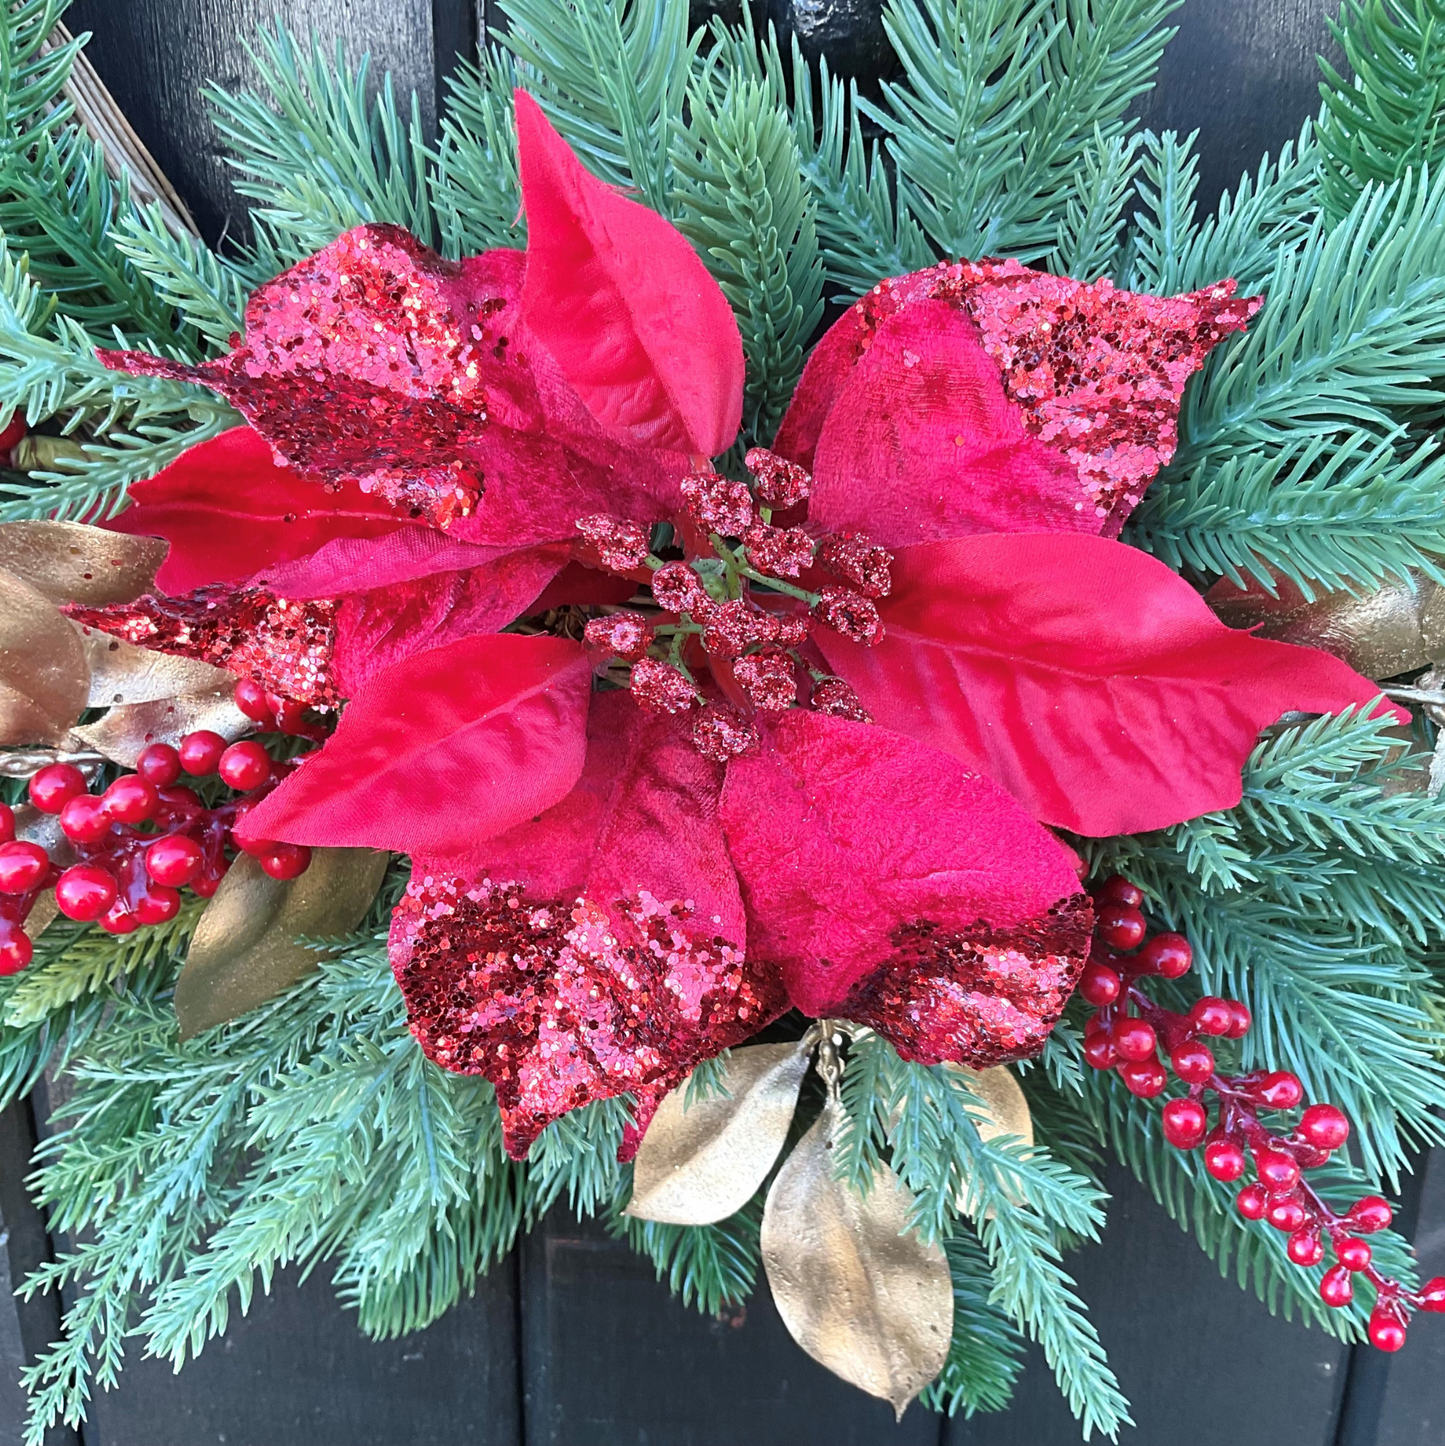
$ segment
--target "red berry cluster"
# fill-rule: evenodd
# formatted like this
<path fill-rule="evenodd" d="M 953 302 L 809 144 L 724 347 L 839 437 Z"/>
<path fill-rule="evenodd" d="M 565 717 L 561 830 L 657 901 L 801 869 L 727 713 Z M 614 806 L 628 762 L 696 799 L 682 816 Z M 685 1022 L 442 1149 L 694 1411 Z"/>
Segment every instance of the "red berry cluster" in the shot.
<path fill-rule="evenodd" d="M 121 775 L 99 794 L 90 793 L 85 775 L 71 763 L 53 763 L 39 770 L 28 783 L 31 802 L 40 812 L 56 816 L 73 860 L 56 861 L 40 843 L 15 838 L 15 811 L 0 803 L 0 974 L 15 974 L 30 962 L 34 946 L 23 925 L 39 897 L 52 886 L 60 913 L 119 935 L 174 919 L 181 907 L 181 888 L 188 886 L 200 897 L 211 897 L 228 867 L 227 849 L 237 820 L 271 790 L 293 765 L 275 762 L 257 740 L 230 743 L 210 730 L 188 733 L 177 746 L 154 743 L 140 755 L 135 772 Z M 268 842 L 246 845 L 265 872 L 277 879 L 295 878 L 309 866 L 310 850 L 300 845 Z M 193 789 L 180 783 L 183 774 L 196 778 L 215 775 L 241 796 L 208 808 Z"/>
<path fill-rule="evenodd" d="M 1192 967 L 1192 948 L 1181 935 L 1165 932 L 1148 935 L 1140 887 L 1116 875 L 1096 889 L 1095 941 L 1078 992 L 1095 1010 L 1085 1025 L 1084 1056 L 1095 1069 L 1116 1069 L 1127 1089 L 1143 1099 L 1162 1095 L 1169 1082 L 1161 1051 L 1188 1092 L 1165 1103 L 1161 1122 L 1167 1142 L 1184 1151 L 1204 1145 L 1204 1167 L 1214 1179 L 1230 1184 L 1241 1179 L 1252 1160 L 1255 1178 L 1239 1190 L 1235 1206 L 1247 1220 L 1263 1220 L 1288 1234 L 1287 1256 L 1296 1266 L 1313 1267 L 1323 1260 L 1327 1241 L 1337 1261 L 1322 1276 L 1319 1293 L 1328 1306 L 1345 1307 L 1353 1297 L 1353 1274 L 1363 1274 L 1377 1293 L 1367 1332 L 1372 1344 L 1385 1351 L 1403 1347 L 1410 1310 L 1445 1312 L 1445 1277 L 1433 1278 L 1421 1291 L 1412 1293 L 1374 1268 L 1370 1244 L 1359 1237 L 1388 1227 L 1393 1214 L 1381 1196 L 1365 1196 L 1341 1216 L 1304 1179 L 1303 1172 L 1321 1165 L 1348 1140 L 1350 1123 L 1333 1104 L 1310 1104 L 1290 1131 L 1271 1130 L 1259 1119 L 1260 1111 L 1293 1111 L 1303 1102 L 1302 1082 L 1291 1072 L 1255 1070 L 1241 1075 L 1221 1075 L 1206 1037 L 1239 1039 L 1250 1029 L 1251 1015 L 1243 1002 L 1206 995 L 1184 1015 L 1157 1006 L 1138 984 L 1150 974 L 1176 980 Z M 1206 1096 L 1213 1095 L 1217 1116 L 1211 1130 Z"/>
<path fill-rule="evenodd" d="M 629 685 L 638 705 L 649 712 L 694 713 L 693 743 L 704 755 L 723 763 L 757 744 L 756 714 L 785 710 L 800 703 L 800 679 L 811 680 L 811 707 L 857 721 L 871 721 L 850 686 L 817 670 L 798 652 L 817 622 L 865 644 L 877 642 L 884 633 L 875 600 L 890 593 L 892 555 L 859 532 L 831 534 L 816 542 L 803 528 L 773 526 L 773 513 L 796 507 L 807 499 L 812 481 L 805 469 L 756 447 L 745 458 L 752 484 L 727 478 L 704 467 L 682 482 L 685 518 L 679 525 L 693 555 L 690 561 L 661 561 L 649 552 L 651 533 L 634 521 L 596 514 L 576 522 L 599 565 L 631 576 L 649 568 L 653 601 L 669 618 L 655 619 L 629 610 L 589 620 L 584 641 L 600 656 L 630 664 Z M 707 666 L 724 701 L 709 701 L 693 676 L 695 667 Z M 837 579 L 811 591 L 790 581 L 815 568 Z M 806 611 L 779 612 L 780 594 L 803 604 Z M 755 583 L 772 595 L 767 607 L 751 595 Z"/>

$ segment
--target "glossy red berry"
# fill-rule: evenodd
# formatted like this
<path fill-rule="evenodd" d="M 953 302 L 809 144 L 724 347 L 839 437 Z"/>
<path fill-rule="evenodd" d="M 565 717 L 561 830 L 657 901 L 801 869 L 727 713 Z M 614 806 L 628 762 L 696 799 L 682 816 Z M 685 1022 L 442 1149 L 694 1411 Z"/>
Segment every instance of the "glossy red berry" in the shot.
<path fill-rule="evenodd" d="M 8 976 L 18 973 L 29 964 L 33 955 L 33 943 L 21 924 L 10 919 L 0 918 L 0 976 Z"/>
<path fill-rule="evenodd" d="M 1118 1066 L 1119 1074 L 1127 1089 L 1133 1094 L 1142 1098 L 1153 1098 L 1163 1092 L 1167 1085 L 1167 1074 L 1156 1058 L 1143 1061 L 1125 1061 Z"/>
<path fill-rule="evenodd" d="M 58 814 L 70 798 L 87 790 L 86 778 L 76 766 L 66 763 L 54 763 L 41 768 L 29 781 L 29 794 L 31 801 L 38 810 L 49 814 Z"/>
<path fill-rule="evenodd" d="M 201 898 L 208 899 L 214 895 L 219 886 L 223 874 L 204 872 L 196 877 L 191 884 L 192 892 Z"/>
<path fill-rule="evenodd" d="M 238 681 L 235 688 L 235 702 L 242 713 L 269 730 L 275 728 L 277 720 L 265 689 L 253 679 L 243 678 Z"/>
<path fill-rule="evenodd" d="M 159 788 L 164 788 L 176 782 L 182 774 L 182 766 L 178 750 L 170 744 L 157 743 L 148 746 L 139 756 L 136 766 L 136 773 Z"/>
<path fill-rule="evenodd" d="M 1217 1036 L 1225 1035 L 1230 1027 L 1232 1016 L 1228 1001 L 1215 996 L 1206 996 L 1195 1002 L 1189 1013 L 1189 1021 L 1195 1030 L 1206 1035 Z"/>
<path fill-rule="evenodd" d="M 1337 1242 L 1335 1246 L 1336 1257 L 1340 1265 L 1352 1272 L 1364 1271 L 1370 1264 L 1372 1259 L 1372 1247 L 1365 1241 L 1351 1236 Z"/>
<path fill-rule="evenodd" d="M 1384 1352 L 1394 1352 L 1402 1349 L 1406 1339 L 1406 1329 L 1402 1321 L 1391 1311 L 1377 1306 L 1371 1315 L 1368 1327 L 1368 1333 L 1371 1344 Z"/>
<path fill-rule="evenodd" d="M 85 792 L 72 797 L 66 802 L 59 815 L 60 826 L 65 835 L 73 842 L 87 845 L 97 843 L 110 833 L 113 821 L 107 816 L 102 800 Z"/>
<path fill-rule="evenodd" d="M 226 750 L 226 741 L 218 734 L 210 730 L 199 730 L 186 735 L 181 739 L 178 751 L 181 767 L 186 773 L 196 776 L 205 776 L 215 773 L 221 757 Z"/>
<path fill-rule="evenodd" d="M 1267 1075 L 1251 1092 L 1266 1108 L 1277 1110 L 1288 1110 L 1297 1107 L 1303 1096 L 1302 1086 L 1297 1076 L 1287 1071 L 1275 1071 Z"/>
<path fill-rule="evenodd" d="M 1336 1107 L 1329 1104 L 1315 1104 L 1305 1110 L 1298 1127 L 1300 1135 L 1315 1148 L 1329 1152 L 1340 1148 L 1348 1138 L 1350 1131 L 1349 1119 Z"/>
<path fill-rule="evenodd" d="M 101 929 L 113 935 L 127 935 L 134 932 L 141 927 L 141 921 L 136 912 L 130 909 L 124 901 L 118 900 L 96 921 Z"/>
<path fill-rule="evenodd" d="M 1353 1297 L 1353 1285 L 1350 1272 L 1345 1267 L 1337 1265 L 1326 1271 L 1321 1280 L 1319 1289 L 1321 1297 L 1325 1304 L 1339 1309 L 1349 1304 Z"/>
<path fill-rule="evenodd" d="M 1418 1299 L 1419 1309 L 1429 1312 L 1445 1312 L 1445 1276 L 1438 1276 L 1427 1281 L 1421 1290 Z"/>
<path fill-rule="evenodd" d="M 98 919 L 110 909 L 117 897 L 117 882 L 107 870 L 96 865 L 79 864 L 65 870 L 58 879 L 55 888 L 56 902 L 60 912 L 73 919 L 88 922 Z"/>
<path fill-rule="evenodd" d="M 1297 1232 L 1305 1225 L 1308 1214 L 1303 1204 L 1291 1197 L 1270 1200 L 1265 1213 L 1266 1221 L 1276 1229 L 1289 1233 Z"/>
<path fill-rule="evenodd" d="M 1118 1056 L 1109 1033 L 1105 1032 L 1096 1033 L 1086 1039 L 1083 1048 L 1083 1053 L 1088 1063 L 1096 1069 L 1112 1069 L 1118 1062 Z"/>
<path fill-rule="evenodd" d="M 1249 1009 L 1242 1001 L 1232 1000 L 1227 1002 L 1231 1017 L 1229 1026 L 1224 1032 L 1224 1037 L 1232 1039 L 1242 1038 L 1251 1029 L 1252 1017 Z"/>
<path fill-rule="evenodd" d="M 151 926 L 170 921 L 176 917 L 181 907 L 181 895 L 177 889 L 160 884 L 152 884 L 135 904 L 135 916 L 141 925 Z"/>
<path fill-rule="evenodd" d="M 24 840 L 16 840 L 0 845 L 0 894 L 25 894 L 41 886 L 51 867 L 49 856 L 40 845 Z"/>
<path fill-rule="evenodd" d="M 1261 1220 L 1269 1206 L 1268 1199 L 1263 1189 L 1257 1184 L 1249 1184 L 1241 1190 L 1236 1200 L 1236 1208 L 1244 1218 L 1255 1221 Z"/>
<path fill-rule="evenodd" d="M 280 880 L 287 880 L 297 877 L 308 868 L 311 858 L 311 850 L 306 846 L 287 843 L 278 843 L 257 857 L 261 867 L 270 877 Z"/>
<path fill-rule="evenodd" d="M 15 822 L 14 811 L 9 805 L 0 803 L 0 843 L 9 842 L 15 838 Z"/>
<path fill-rule="evenodd" d="M 1206 1170 L 1214 1179 L 1227 1183 L 1237 1180 L 1244 1172 L 1246 1164 L 1245 1154 L 1238 1144 L 1228 1139 L 1211 1140 L 1206 1146 L 1204 1157 Z"/>
<path fill-rule="evenodd" d="M 1214 1072 L 1215 1060 L 1212 1050 L 1200 1041 L 1187 1041 L 1174 1050 L 1171 1056 L 1171 1065 L 1180 1079 L 1187 1083 L 1198 1084 L 1207 1082 Z"/>
<path fill-rule="evenodd" d="M 1095 894 L 1095 898 L 1100 906 L 1115 905 L 1138 909 L 1144 901 L 1143 891 L 1135 884 L 1120 875 L 1114 875 L 1104 881 Z"/>
<path fill-rule="evenodd" d="M 1302 1267 L 1311 1267 L 1318 1264 L 1323 1257 L 1324 1249 L 1318 1229 L 1306 1228 L 1292 1234 L 1287 1242 L 1286 1251 L 1289 1259 L 1295 1264 Z"/>
<path fill-rule="evenodd" d="M 1259 1181 L 1271 1196 L 1285 1194 L 1294 1189 L 1300 1179 L 1300 1167 L 1292 1157 L 1282 1151 L 1262 1150 L 1255 1157 L 1256 1173 Z"/>
<path fill-rule="evenodd" d="M 1184 937 L 1176 933 L 1166 932 L 1155 935 L 1144 944 L 1138 955 L 1139 966 L 1145 971 L 1170 979 L 1176 979 L 1188 972 L 1192 963 L 1192 948 Z"/>
<path fill-rule="evenodd" d="M 221 756 L 217 769 L 223 781 L 237 791 L 249 791 L 258 787 L 272 775 L 272 760 L 262 745 L 252 740 L 247 740 L 230 745 Z"/>
<path fill-rule="evenodd" d="M 1170 1144 L 1182 1150 L 1191 1150 L 1198 1146 L 1204 1138 L 1208 1124 L 1206 1112 L 1202 1104 L 1191 1098 L 1171 1099 L 1164 1107 L 1162 1113 L 1163 1133 Z"/>
<path fill-rule="evenodd" d="M 153 817 L 159 805 L 159 795 L 155 784 L 137 774 L 130 774 L 116 779 L 107 789 L 102 797 L 102 804 L 107 815 L 115 822 L 132 825 L 142 823 Z"/>
<path fill-rule="evenodd" d="M 1137 1062 L 1150 1059 L 1155 1053 L 1157 1040 L 1153 1027 L 1142 1019 L 1132 1017 L 1117 1021 L 1112 1032 L 1113 1043 L 1121 1060 Z"/>
<path fill-rule="evenodd" d="M 159 839 L 146 850 L 145 861 L 148 874 L 158 884 L 173 887 L 181 887 L 191 882 L 201 870 L 204 856 L 201 847 L 193 840 L 181 834 Z"/>
<path fill-rule="evenodd" d="M 1136 908 L 1125 905 L 1111 903 L 1100 909 L 1096 921 L 1096 934 L 1110 947 L 1123 950 L 1132 949 L 1144 939 L 1147 925 L 1141 912 Z"/>
<path fill-rule="evenodd" d="M 1122 988 L 1122 979 L 1116 971 L 1095 961 L 1091 961 L 1085 965 L 1078 988 L 1085 1001 L 1097 1008 L 1112 1004 L 1118 997 Z"/>
<path fill-rule="evenodd" d="M 1350 1227 L 1362 1233 L 1372 1233 L 1388 1227 L 1393 1219 L 1391 1207 L 1381 1196 L 1367 1196 L 1356 1202 L 1345 1218 Z"/>

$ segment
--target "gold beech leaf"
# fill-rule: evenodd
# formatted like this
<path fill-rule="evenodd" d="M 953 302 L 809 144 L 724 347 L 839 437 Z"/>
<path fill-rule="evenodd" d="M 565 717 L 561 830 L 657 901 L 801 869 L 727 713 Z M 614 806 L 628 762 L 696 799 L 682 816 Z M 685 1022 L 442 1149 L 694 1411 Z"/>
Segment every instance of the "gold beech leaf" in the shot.
<path fill-rule="evenodd" d="M 21 577 L 53 602 L 103 606 L 130 601 L 153 589 L 155 574 L 167 555 L 169 544 L 159 539 L 133 536 L 72 522 L 30 520 L 0 524 L 0 566 Z"/>
<path fill-rule="evenodd" d="M 42 812 L 30 803 L 14 806 L 15 838 L 38 844 L 46 850 L 54 863 L 63 869 L 73 863 L 76 858 L 72 844 L 61 828 L 58 816 Z"/>
<path fill-rule="evenodd" d="M 58 744 L 86 707 L 89 690 L 89 670 L 84 648 L 73 628 L 49 599 L 16 575 L 0 570 L 0 744 Z"/>
<path fill-rule="evenodd" d="M 1393 677 L 1445 657 L 1445 591 L 1418 572 L 1405 580 L 1393 579 L 1377 590 L 1357 595 L 1344 591 L 1326 592 L 1307 602 L 1299 588 L 1280 574 L 1274 577 L 1277 596 L 1271 597 L 1258 580 L 1251 578 L 1245 590 L 1221 579 L 1205 596 L 1218 617 L 1232 628 L 1255 628 L 1257 636 L 1321 649 L 1336 655 L 1365 676 L 1376 680 Z"/>
<path fill-rule="evenodd" d="M 231 684 L 217 692 L 178 695 L 153 701 L 114 707 L 96 723 L 76 728 L 73 734 L 102 755 L 126 768 L 134 768 L 142 751 L 153 742 L 177 743 L 184 734 L 197 730 L 211 730 L 232 742 L 256 726 L 235 704 Z"/>
<path fill-rule="evenodd" d="M 183 694 L 215 693 L 234 688 L 236 677 L 226 670 L 204 662 L 139 647 L 97 629 L 74 625 L 85 649 L 91 670 L 89 700 L 90 707 L 111 707 L 167 700 Z"/>
<path fill-rule="evenodd" d="M 313 849 L 310 868 L 293 880 L 279 881 L 268 877 L 254 858 L 242 853 L 235 859 L 201 917 L 175 988 L 174 1001 L 182 1039 L 234 1018 L 274 997 L 318 965 L 319 954 L 296 939 L 343 936 L 362 920 L 380 888 L 389 855 L 368 849 Z"/>
<path fill-rule="evenodd" d="M 686 1106 L 687 1082 L 666 1095 L 647 1129 L 635 1160 L 633 1194 L 626 1213 L 637 1218 L 681 1225 L 707 1225 L 726 1218 L 742 1208 L 761 1185 L 786 1140 L 811 1051 L 800 1042 L 732 1049 L 722 1074 L 726 1094 L 714 1095 Z"/>
<path fill-rule="evenodd" d="M 892 1404 L 898 1416 L 944 1366 L 952 1334 L 953 1290 L 946 1258 L 940 1245 L 924 1243 L 907 1225 L 913 1197 L 888 1167 L 879 1166 L 866 1193 L 858 1193 L 834 1177 L 835 1146 L 847 1121 L 840 1103 L 831 1097 L 822 1113 L 780 1169 L 767 1196 L 761 1232 L 762 1254 L 774 1300 L 789 1332 L 808 1354 L 846 1381 Z"/>

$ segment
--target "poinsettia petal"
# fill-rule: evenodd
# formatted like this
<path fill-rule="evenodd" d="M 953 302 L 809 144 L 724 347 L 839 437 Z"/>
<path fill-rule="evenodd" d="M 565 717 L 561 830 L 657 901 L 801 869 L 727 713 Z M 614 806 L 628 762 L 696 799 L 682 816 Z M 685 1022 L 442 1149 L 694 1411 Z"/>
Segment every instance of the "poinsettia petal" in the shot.
<path fill-rule="evenodd" d="M 589 716 L 587 761 L 575 789 L 554 808 L 479 846 L 474 857 L 495 877 L 522 880 L 537 894 L 569 896 L 581 894 L 605 908 L 615 900 L 647 893 L 659 899 L 687 901 L 699 926 L 741 951 L 748 937 L 737 880 L 724 841 L 718 808 L 724 770 L 694 748 L 687 719 L 641 711 L 626 691 L 598 694 Z"/>
<path fill-rule="evenodd" d="M 794 1005 L 815 1016 L 839 1009 L 863 980 L 898 957 L 921 929 L 940 941 L 956 941 L 981 927 L 1020 935 L 1079 895 L 1078 881 L 1059 843 L 997 785 L 930 748 L 886 729 L 792 709 L 768 727 L 761 750 L 730 762 L 722 799 L 722 820 L 747 907 L 750 951 L 780 963 Z"/>
<path fill-rule="evenodd" d="M 550 609 L 571 605 L 617 606 L 628 601 L 638 589 L 638 583 L 630 578 L 603 572 L 573 561 L 567 564 L 529 608 L 531 613 L 543 613 Z"/>
<path fill-rule="evenodd" d="M 1223 626 L 1192 588 L 1156 558 L 1104 538 L 1064 534 L 998 534 L 903 549 L 894 560 L 892 593 L 878 605 L 887 632 L 877 647 L 863 648 L 825 630 L 814 636 L 832 667 L 853 686 L 876 721 L 942 749 L 996 779 L 1042 821 L 1087 835 L 1104 836 L 1160 828 L 1240 801 L 1240 769 L 1262 728 L 1287 711 L 1328 712 L 1376 700 L 1379 689 L 1328 653 L 1250 637 Z"/>
<path fill-rule="evenodd" d="M 650 446 L 713 455 L 723 452 L 735 438 L 741 417 L 744 362 L 740 333 L 727 300 L 688 241 L 660 215 L 616 193 L 587 172 L 529 94 L 516 91 L 516 120 L 523 201 L 528 223 L 527 269 L 522 304 L 525 321 L 557 360 L 574 389 L 611 434 Z"/>
<path fill-rule="evenodd" d="M 254 292 L 246 308 L 246 341 L 226 356 L 193 366 L 141 352 L 101 352 L 112 368 L 200 383 L 227 396 L 301 477 L 333 487 L 352 483 L 405 518 L 423 518 L 466 541 L 514 546 L 569 538 L 576 518 L 599 510 L 651 520 L 675 501 L 684 459 L 621 446 L 606 435 L 566 385 L 556 364 L 520 324 L 518 302 L 524 257 L 503 249 L 455 263 L 444 261 L 396 226 L 366 225 L 354 229 Z"/>
<path fill-rule="evenodd" d="M 240 582 L 260 569 L 307 556 L 334 538 L 370 539 L 419 530 L 382 501 L 364 494 L 350 479 L 328 494 L 289 468 L 276 465 L 267 442 L 249 427 L 236 427 L 184 451 L 176 461 L 151 478 L 132 483 L 129 492 L 131 506 L 104 526 L 131 535 L 164 537 L 172 546 L 157 575 L 158 586 L 167 593 L 181 594 L 209 584 Z"/>
<path fill-rule="evenodd" d="M 1119 291 L 1106 280 L 1086 285 L 1009 262 L 948 263 L 880 283 L 829 330 L 810 360 L 773 446 L 780 453 L 816 470 L 810 517 L 824 529 L 868 525 L 867 503 L 889 496 L 884 525 L 868 527 L 885 545 L 898 546 L 995 530 L 1076 529 L 1115 536 L 1154 475 L 1173 456 L 1182 391 L 1213 345 L 1244 326 L 1262 299 L 1237 297 L 1231 280 L 1188 295 L 1165 298 Z M 870 491 L 870 479 L 879 469 L 891 482 Z"/>
<path fill-rule="evenodd" d="M 817 446 L 808 518 L 822 532 L 862 529 L 887 548 L 984 532 L 1054 529 L 1098 532 L 1099 524 L 1074 468 L 1060 455 L 1027 432 L 1022 411 L 1006 397 L 996 363 L 985 353 L 972 322 L 947 301 L 924 297 L 882 323 L 839 394 Z"/>
<path fill-rule="evenodd" d="M 695 1064 L 752 1035 L 787 1006 L 777 975 L 749 966 L 729 947 L 694 930 L 685 910 L 649 898 L 628 900 L 607 911 L 586 899 L 541 897 L 509 880 L 456 876 L 418 860 L 406 894 L 394 914 L 389 947 L 393 969 L 407 1004 L 411 1029 L 426 1056 L 449 1071 L 484 1075 L 495 1086 L 508 1153 L 521 1159 L 547 1123 L 582 1105 L 631 1091 L 637 1101 L 637 1122 L 644 1125 L 663 1094 L 680 1082 Z M 624 1158 L 636 1147 L 636 1129 L 619 1152 Z"/>
<path fill-rule="evenodd" d="M 353 696 L 376 674 L 407 657 L 469 635 L 495 633 L 529 609 L 567 561 L 567 548 L 557 544 L 508 552 L 480 566 L 399 581 L 345 598 L 338 612 L 335 663 L 339 683 L 346 696 Z"/>
<path fill-rule="evenodd" d="M 238 825 L 237 837 L 247 840 L 275 839 L 311 845 L 375 847 L 434 857 L 464 855 L 478 842 L 552 806 L 573 787 L 583 767 L 591 666 L 583 648 L 565 639 L 504 634 L 468 638 L 407 658 L 378 675 L 349 702 L 334 736 Z"/>

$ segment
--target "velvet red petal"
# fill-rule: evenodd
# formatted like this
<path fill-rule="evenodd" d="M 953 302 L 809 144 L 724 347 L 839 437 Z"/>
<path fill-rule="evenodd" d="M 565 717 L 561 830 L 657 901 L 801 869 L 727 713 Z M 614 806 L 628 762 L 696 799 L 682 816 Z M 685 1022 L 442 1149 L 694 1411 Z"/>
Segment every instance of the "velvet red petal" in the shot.
<path fill-rule="evenodd" d="M 894 560 L 892 594 L 878 604 L 887 634 L 877 646 L 866 649 L 825 631 L 814 635 L 832 667 L 852 685 L 878 723 L 920 739 L 993 776 L 1042 821 L 1087 835 L 1106 836 L 1160 828 L 1211 810 L 1233 807 L 1241 797 L 1240 770 L 1261 728 L 1287 711 L 1330 712 L 1375 700 L 1379 688 L 1327 653 L 1249 637 L 1222 625 L 1197 593 L 1165 565 L 1141 552 L 1102 538 L 1061 534 L 975 537 L 905 549 Z"/>
<path fill-rule="evenodd" d="M 200 383 L 227 396 L 300 476 L 332 486 L 354 481 L 364 492 L 397 508 L 399 517 L 423 518 L 467 541 L 512 547 L 573 537 L 576 517 L 601 511 L 649 520 L 674 508 L 685 458 L 624 447 L 608 438 L 563 380 L 556 364 L 520 324 L 517 306 L 524 257 L 518 251 L 495 251 L 457 263 L 443 261 L 398 227 L 371 225 L 356 228 L 255 292 L 246 306 L 246 341 L 227 356 L 194 367 L 140 352 L 102 352 L 108 366 Z"/>
<path fill-rule="evenodd" d="M 888 546 L 904 545 L 994 530 L 1086 530 L 1114 536 L 1158 469 L 1173 455 L 1182 390 L 1214 344 L 1245 325 L 1261 298 L 1237 298 L 1230 280 L 1189 295 L 1165 298 L 1119 291 L 1106 281 L 1086 285 L 1007 262 L 949 263 L 882 282 L 828 331 L 810 360 L 774 444 L 776 451 L 815 470 L 811 517 L 823 527 L 866 526 L 866 502 L 890 490 L 868 491 L 871 469 L 900 480 L 903 490 L 887 509 L 890 529 L 868 528 Z M 1020 429 L 1053 458 L 1047 464 L 1033 448 L 1021 448 L 1017 475 L 1011 481 L 1002 448 L 1015 448 Z M 999 387 L 987 385 L 979 349 L 987 356 Z"/>
<path fill-rule="evenodd" d="M 557 544 L 515 551 L 468 570 L 438 573 L 346 597 L 338 611 L 335 665 L 339 684 L 346 696 L 354 696 L 374 675 L 410 656 L 466 636 L 496 632 L 529 609 L 567 561 L 567 548 Z"/>
<path fill-rule="evenodd" d="M 990 531 L 1099 530 L 1075 469 L 1059 454 L 1027 432 L 1022 411 L 1006 397 L 996 363 L 985 353 L 972 322 L 947 301 L 923 298 L 881 323 L 831 410 L 816 450 L 808 518 L 822 532 L 862 529 L 887 548 Z"/>
<path fill-rule="evenodd" d="M 527 269 L 522 305 L 527 324 L 556 358 L 569 382 L 609 433 L 641 444 L 710 455 L 724 452 L 736 436 L 741 417 L 744 362 L 740 334 L 728 302 L 690 244 L 670 223 L 647 207 L 623 197 L 589 174 L 527 93 L 516 92 L 516 118 L 523 201 L 528 223 Z"/>
<path fill-rule="evenodd" d="M 267 442 L 249 427 L 236 427 L 185 451 L 175 462 L 151 478 L 131 484 L 129 508 L 105 526 L 131 535 L 164 537 L 172 546 L 156 578 L 160 589 L 173 595 L 212 584 L 241 582 L 259 570 L 311 554 L 333 538 L 373 539 L 400 531 L 416 531 L 388 505 L 363 493 L 353 480 L 328 493 L 274 461 Z"/>
<path fill-rule="evenodd" d="M 793 709 L 768 727 L 761 750 L 730 763 L 722 800 L 723 825 L 747 906 L 750 950 L 780 963 L 794 1005 L 815 1016 L 839 1008 L 865 978 L 894 959 L 920 928 L 951 941 L 982 924 L 1001 932 L 1034 924 L 1078 894 L 1078 881 L 1059 843 L 999 787 L 942 754 L 886 729 Z"/>
<path fill-rule="evenodd" d="M 468 854 L 481 841 L 551 807 L 574 786 L 584 763 L 591 666 L 584 649 L 564 639 L 503 634 L 467 638 L 408 658 L 375 677 L 349 704 L 332 739 L 243 820 L 236 832 L 244 840 L 277 839 L 311 845 L 373 847 L 440 858 Z"/>
<path fill-rule="evenodd" d="M 589 717 L 587 762 L 573 792 L 548 812 L 478 846 L 474 856 L 494 878 L 520 879 L 536 894 L 569 897 L 581 894 L 603 907 L 645 891 L 658 899 L 683 901 L 693 909 L 699 926 L 741 950 L 748 939 L 741 900 L 717 810 L 724 770 L 693 747 L 688 719 L 642 712 L 626 691 L 597 694 Z"/>

